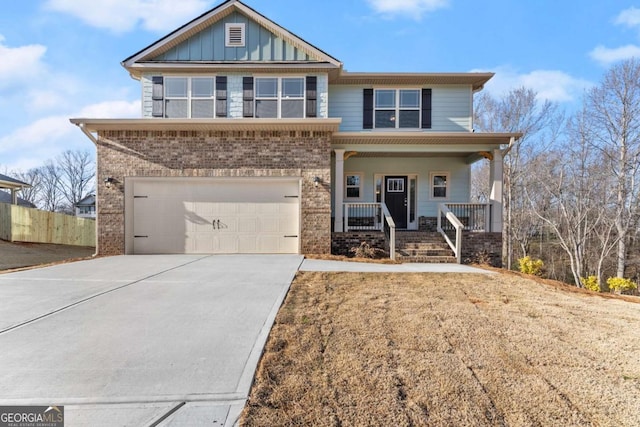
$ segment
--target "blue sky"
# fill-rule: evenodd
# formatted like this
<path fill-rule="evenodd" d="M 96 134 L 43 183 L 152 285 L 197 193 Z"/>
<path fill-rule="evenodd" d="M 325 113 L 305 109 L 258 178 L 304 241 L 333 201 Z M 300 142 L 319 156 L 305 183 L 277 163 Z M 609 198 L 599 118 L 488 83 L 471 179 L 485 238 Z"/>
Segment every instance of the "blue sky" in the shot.
<path fill-rule="evenodd" d="M 343 62 L 347 71 L 404 72 L 449 72 L 492 71 L 497 73 L 486 89 L 497 97 L 511 88 L 524 85 L 537 91 L 540 97 L 556 101 L 569 110 L 576 108 L 585 89 L 598 82 L 606 70 L 616 61 L 640 54 L 640 8 L 627 0 L 588 1 L 568 0 L 540 0 L 530 1 L 496 0 L 334 0 L 313 1 L 291 0 L 243 0 L 246 4 Z M 183 24 L 221 3 L 217 0 L 11 0 L 3 2 L 0 18 L 0 172 L 36 167 L 67 149 L 94 149 L 92 143 L 67 120 L 71 117 L 140 117 L 140 85 L 120 66 L 121 61 Z"/>

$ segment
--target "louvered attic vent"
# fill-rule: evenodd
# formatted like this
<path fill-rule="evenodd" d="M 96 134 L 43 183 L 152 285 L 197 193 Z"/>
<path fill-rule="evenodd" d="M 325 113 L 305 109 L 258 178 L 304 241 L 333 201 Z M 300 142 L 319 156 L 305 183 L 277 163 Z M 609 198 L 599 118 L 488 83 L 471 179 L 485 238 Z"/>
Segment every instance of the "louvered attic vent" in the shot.
<path fill-rule="evenodd" d="M 226 30 L 226 47 L 245 47 L 245 23 L 240 23 L 238 24 L 226 24 L 225 28 Z"/>

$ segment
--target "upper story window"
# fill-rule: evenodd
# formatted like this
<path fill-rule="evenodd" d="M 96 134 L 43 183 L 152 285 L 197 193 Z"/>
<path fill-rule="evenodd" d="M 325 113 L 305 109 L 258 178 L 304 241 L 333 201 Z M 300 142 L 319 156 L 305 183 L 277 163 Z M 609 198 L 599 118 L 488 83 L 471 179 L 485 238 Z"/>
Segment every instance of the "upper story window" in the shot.
<path fill-rule="evenodd" d="M 364 88 L 363 92 L 362 129 L 432 129 L 432 89 L 428 88 L 416 89 L 382 89 Z"/>
<path fill-rule="evenodd" d="M 165 91 L 164 98 L 165 106 L 164 113 L 164 117 L 169 118 L 213 118 L 215 106 L 215 79 L 212 77 L 164 77 L 164 87 Z"/>
<path fill-rule="evenodd" d="M 289 77 L 285 78 L 271 77 L 260 77 L 255 79 L 255 118 L 301 118 L 305 117 L 305 78 L 301 77 Z"/>
<path fill-rule="evenodd" d="M 421 107 L 420 103 L 421 97 L 421 93 L 419 89 L 376 89 L 374 96 L 374 118 L 375 128 L 420 128 Z"/>

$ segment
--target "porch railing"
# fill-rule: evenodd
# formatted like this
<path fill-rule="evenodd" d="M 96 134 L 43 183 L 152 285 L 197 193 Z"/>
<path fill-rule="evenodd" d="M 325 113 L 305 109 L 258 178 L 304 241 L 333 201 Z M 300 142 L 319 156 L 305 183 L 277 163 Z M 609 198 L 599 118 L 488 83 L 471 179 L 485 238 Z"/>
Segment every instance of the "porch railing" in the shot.
<path fill-rule="evenodd" d="M 441 203 L 438 206 L 437 227 L 437 231 L 441 233 L 455 254 L 458 265 L 462 262 L 462 233 L 464 226 L 462 223 L 447 206 L 447 204 Z"/>
<path fill-rule="evenodd" d="M 346 232 L 351 231 L 374 230 L 382 231 L 382 209 L 380 203 L 344 203 L 344 228 Z"/>
<path fill-rule="evenodd" d="M 396 251 L 395 234 L 396 228 L 395 223 L 385 203 L 381 203 L 381 207 L 382 213 L 384 217 L 383 228 L 386 238 L 389 242 L 389 247 L 390 257 L 391 261 L 396 259 Z"/>
<path fill-rule="evenodd" d="M 383 231 L 389 244 L 390 259 L 395 260 L 395 247 L 396 249 L 395 234 L 396 228 L 395 223 L 385 203 L 344 203 L 344 228 L 346 232 L 351 231 L 364 231 L 368 230 Z"/>
<path fill-rule="evenodd" d="M 487 204 L 455 203 L 446 203 L 446 206 L 450 212 L 454 214 L 457 219 L 461 222 L 465 231 L 489 232 L 491 227 L 491 206 Z"/>

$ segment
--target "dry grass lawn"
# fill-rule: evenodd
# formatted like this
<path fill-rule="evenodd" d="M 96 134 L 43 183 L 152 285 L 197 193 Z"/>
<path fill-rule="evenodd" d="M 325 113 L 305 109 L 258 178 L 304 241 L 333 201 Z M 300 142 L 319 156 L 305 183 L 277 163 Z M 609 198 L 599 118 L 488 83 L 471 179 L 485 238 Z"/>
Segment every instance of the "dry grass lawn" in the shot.
<path fill-rule="evenodd" d="M 411 274 L 299 273 L 277 318 L 266 347 L 248 403 L 242 415 L 241 426 L 309 425 L 314 426 L 640 426 L 640 305 L 619 299 L 605 298 L 506 274 Z"/>

